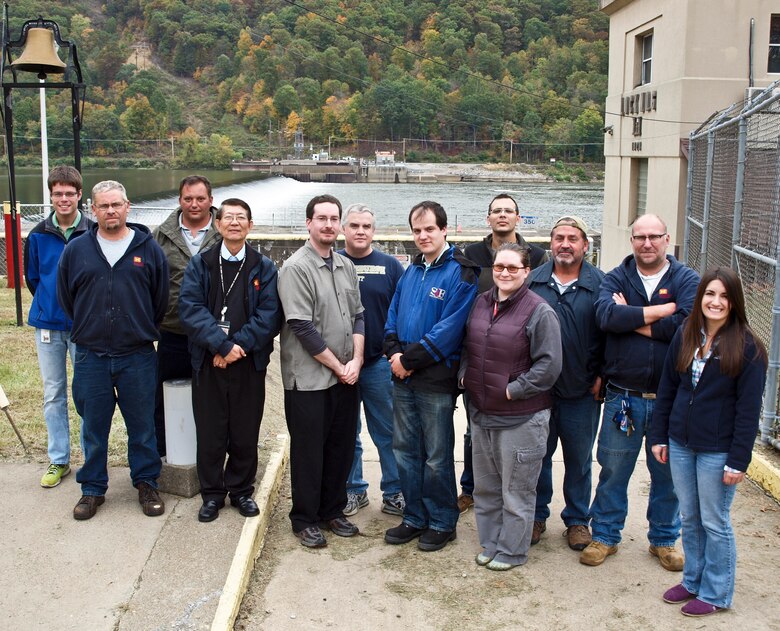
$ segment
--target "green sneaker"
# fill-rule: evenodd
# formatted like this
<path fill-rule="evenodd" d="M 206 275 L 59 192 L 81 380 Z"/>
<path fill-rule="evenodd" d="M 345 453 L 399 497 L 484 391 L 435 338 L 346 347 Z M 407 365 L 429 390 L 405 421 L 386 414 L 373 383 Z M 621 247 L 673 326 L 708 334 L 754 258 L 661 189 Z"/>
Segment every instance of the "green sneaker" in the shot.
<path fill-rule="evenodd" d="M 72 471 L 68 464 L 50 464 L 45 475 L 42 478 L 40 483 L 43 488 L 53 488 L 60 484 L 62 478 L 66 476 Z"/>

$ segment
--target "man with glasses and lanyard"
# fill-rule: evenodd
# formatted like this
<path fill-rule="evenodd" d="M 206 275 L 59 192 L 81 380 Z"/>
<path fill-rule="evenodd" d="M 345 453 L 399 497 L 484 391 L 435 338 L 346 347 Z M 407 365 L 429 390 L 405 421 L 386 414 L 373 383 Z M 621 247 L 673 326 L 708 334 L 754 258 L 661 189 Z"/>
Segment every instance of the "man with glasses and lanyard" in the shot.
<path fill-rule="evenodd" d="M 677 328 L 691 311 L 699 280 L 698 274 L 665 253 L 671 241 L 665 224 L 657 215 L 642 215 L 633 223 L 631 240 L 633 251 L 620 265 L 608 273 L 602 283 L 596 303 L 596 321 L 606 335 L 604 378 L 606 390 L 601 428 L 598 439 L 597 457 L 601 470 L 595 496 L 590 508 L 592 541 L 581 553 L 579 562 L 592 566 L 600 565 L 607 557 L 617 552 L 628 509 L 627 488 L 652 415 L 655 397 L 668 347 Z M 650 475 L 649 505 L 647 510 L 649 551 L 669 571 L 682 571 L 684 557 L 674 546 L 680 534 L 679 504 L 673 487 L 670 466 L 657 462 L 646 443 L 647 465 Z"/>

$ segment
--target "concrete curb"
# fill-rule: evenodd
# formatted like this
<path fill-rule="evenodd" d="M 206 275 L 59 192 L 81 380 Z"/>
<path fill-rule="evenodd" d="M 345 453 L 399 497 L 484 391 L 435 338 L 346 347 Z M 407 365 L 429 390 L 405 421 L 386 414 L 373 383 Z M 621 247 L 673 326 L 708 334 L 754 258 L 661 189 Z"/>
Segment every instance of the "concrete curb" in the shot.
<path fill-rule="evenodd" d="M 278 496 L 279 489 L 289 456 L 289 437 L 285 434 L 279 434 L 260 486 L 255 495 L 255 499 L 261 511 L 259 516 L 246 519 L 222 592 L 211 627 L 211 631 L 230 631 L 233 627 L 253 569 L 255 560 L 262 548 L 269 525 L 270 516 Z"/>
<path fill-rule="evenodd" d="M 752 460 L 747 472 L 748 477 L 759 485 L 768 493 L 773 496 L 775 500 L 780 501 L 780 471 L 767 459 L 754 451 L 752 456 Z"/>

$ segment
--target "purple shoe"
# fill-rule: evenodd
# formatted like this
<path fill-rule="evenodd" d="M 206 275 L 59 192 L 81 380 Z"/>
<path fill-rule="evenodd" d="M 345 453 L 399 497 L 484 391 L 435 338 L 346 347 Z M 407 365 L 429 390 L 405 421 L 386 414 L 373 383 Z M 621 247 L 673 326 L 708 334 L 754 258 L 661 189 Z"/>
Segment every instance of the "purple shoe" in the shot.
<path fill-rule="evenodd" d="M 704 602 L 696 598 L 684 605 L 681 609 L 681 614 L 692 617 L 700 617 L 712 614 L 722 610 L 722 608 Z"/>
<path fill-rule="evenodd" d="M 696 597 L 696 595 L 687 591 L 682 584 L 679 584 L 669 589 L 663 594 L 662 599 L 666 602 L 672 604 L 678 604 L 683 603 L 691 599 Z"/>

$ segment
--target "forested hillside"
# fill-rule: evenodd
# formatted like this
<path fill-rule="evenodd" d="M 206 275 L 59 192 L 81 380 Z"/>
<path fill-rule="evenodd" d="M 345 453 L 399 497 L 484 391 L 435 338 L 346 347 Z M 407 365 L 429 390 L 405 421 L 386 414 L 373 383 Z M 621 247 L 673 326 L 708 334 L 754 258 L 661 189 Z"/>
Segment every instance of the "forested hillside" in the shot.
<path fill-rule="evenodd" d="M 498 157 L 510 140 L 537 158 L 558 153 L 582 159 L 600 158 L 607 68 L 607 17 L 597 11 L 597 0 L 379 0 L 372 2 L 356 0 L 121 0 L 58 2 L 19 0 L 11 6 L 11 36 L 15 38 L 23 21 L 42 15 L 58 22 L 64 37 L 77 43 L 88 82 L 83 135 L 90 156 L 163 151 L 154 141 L 175 137 L 177 162 L 223 165 L 232 157 L 280 157 L 290 152 L 294 130 L 301 125 L 308 148 L 357 139 L 426 141 L 435 149 L 450 154 L 478 148 L 485 157 Z M 34 138 L 38 132 L 37 101 L 29 97 L 16 100 L 15 121 L 20 137 Z M 69 137 L 67 95 L 51 96 L 49 134 L 53 139 Z"/>

